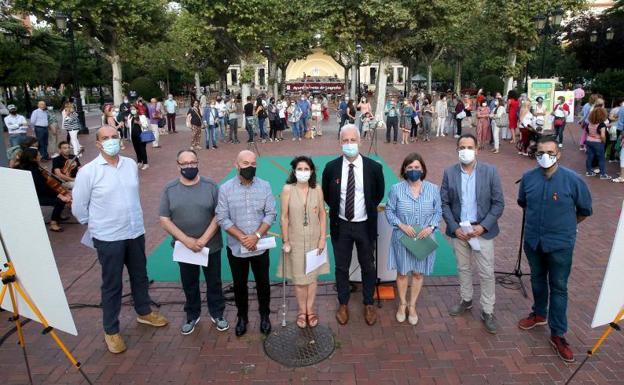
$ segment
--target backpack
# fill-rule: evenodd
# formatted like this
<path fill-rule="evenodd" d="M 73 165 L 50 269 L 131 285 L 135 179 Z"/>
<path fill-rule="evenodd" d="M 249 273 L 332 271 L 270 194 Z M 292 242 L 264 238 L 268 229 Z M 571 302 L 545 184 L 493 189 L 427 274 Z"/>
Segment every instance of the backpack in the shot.
<path fill-rule="evenodd" d="M 265 108 L 263 106 L 262 108 L 258 113 L 258 118 L 262 118 L 261 119 L 267 118 L 267 113 Z"/>

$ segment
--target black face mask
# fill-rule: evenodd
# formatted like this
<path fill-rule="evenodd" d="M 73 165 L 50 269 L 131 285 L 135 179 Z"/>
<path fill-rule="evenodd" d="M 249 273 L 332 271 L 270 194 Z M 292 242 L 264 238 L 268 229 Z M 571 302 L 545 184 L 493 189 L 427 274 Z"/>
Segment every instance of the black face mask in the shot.
<path fill-rule="evenodd" d="M 181 175 L 186 179 L 191 180 L 195 179 L 198 173 L 198 167 L 189 167 L 187 168 L 181 168 L 180 171 Z"/>
<path fill-rule="evenodd" d="M 245 179 L 249 181 L 250 181 L 255 177 L 256 171 L 256 167 L 250 166 L 245 168 L 240 168 L 239 174 Z"/>

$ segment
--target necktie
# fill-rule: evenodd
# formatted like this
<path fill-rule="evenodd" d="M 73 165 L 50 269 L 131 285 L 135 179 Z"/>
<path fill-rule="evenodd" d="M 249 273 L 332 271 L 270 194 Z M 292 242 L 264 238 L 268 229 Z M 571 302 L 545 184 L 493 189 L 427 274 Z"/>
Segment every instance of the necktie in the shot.
<path fill-rule="evenodd" d="M 355 180 L 354 172 L 353 167 L 354 169 L 354 164 L 350 163 L 349 166 L 347 186 L 345 205 L 345 216 L 348 221 L 351 221 L 354 217 Z"/>

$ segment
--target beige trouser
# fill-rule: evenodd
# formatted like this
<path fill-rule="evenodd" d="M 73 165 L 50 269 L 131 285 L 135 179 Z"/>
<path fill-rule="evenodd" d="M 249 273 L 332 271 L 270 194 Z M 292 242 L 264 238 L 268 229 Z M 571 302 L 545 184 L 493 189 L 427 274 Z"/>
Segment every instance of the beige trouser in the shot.
<path fill-rule="evenodd" d="M 480 302 L 482 311 L 489 314 L 493 313 L 495 301 L 494 251 L 494 244 L 493 240 L 488 240 L 478 237 L 481 249 L 481 251 L 473 251 L 468 242 L 453 238 L 453 246 L 457 261 L 459 282 L 460 282 L 460 294 L 463 301 L 471 301 L 473 296 L 473 276 L 471 264 L 473 257 L 478 267 L 479 271 L 481 293 Z"/>

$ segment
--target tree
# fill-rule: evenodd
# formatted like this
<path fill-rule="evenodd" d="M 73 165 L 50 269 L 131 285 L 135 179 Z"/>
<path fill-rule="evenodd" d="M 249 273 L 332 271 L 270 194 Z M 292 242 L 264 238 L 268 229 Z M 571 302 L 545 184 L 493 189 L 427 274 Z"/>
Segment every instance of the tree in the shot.
<path fill-rule="evenodd" d="M 114 103 L 119 105 L 122 101 L 122 82 L 123 78 L 121 62 L 123 57 L 133 53 L 129 52 L 122 52 L 122 47 L 137 47 L 142 44 L 154 42 L 161 37 L 170 20 L 171 14 L 168 10 L 166 0 L 114 0 L 100 1 L 78 0 L 14 0 L 15 9 L 34 13 L 38 18 L 54 25 L 57 12 L 70 12 L 74 30 L 79 31 L 96 41 L 98 45 L 104 48 L 104 57 L 112 66 Z"/>

